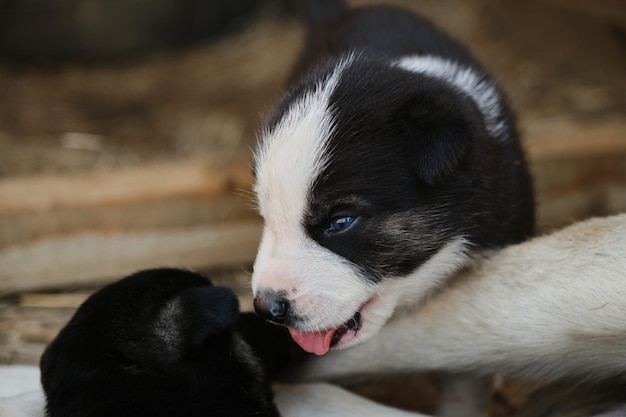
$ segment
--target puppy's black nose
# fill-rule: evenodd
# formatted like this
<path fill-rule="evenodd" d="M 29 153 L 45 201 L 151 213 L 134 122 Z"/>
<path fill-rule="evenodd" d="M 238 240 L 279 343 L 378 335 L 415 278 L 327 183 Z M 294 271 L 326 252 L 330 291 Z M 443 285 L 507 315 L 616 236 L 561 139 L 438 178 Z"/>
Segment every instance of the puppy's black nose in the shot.
<path fill-rule="evenodd" d="M 284 323 L 290 307 L 290 302 L 284 297 L 266 293 L 257 296 L 254 300 L 254 308 L 257 313 L 268 320 L 278 323 Z"/>

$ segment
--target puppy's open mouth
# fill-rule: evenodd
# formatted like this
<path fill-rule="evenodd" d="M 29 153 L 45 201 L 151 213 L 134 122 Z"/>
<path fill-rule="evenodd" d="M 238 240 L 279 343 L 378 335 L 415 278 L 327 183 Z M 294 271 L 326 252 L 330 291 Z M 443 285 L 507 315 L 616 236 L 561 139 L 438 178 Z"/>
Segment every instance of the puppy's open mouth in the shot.
<path fill-rule="evenodd" d="M 338 344 L 342 339 L 347 338 L 353 339 L 361 328 L 361 312 L 357 311 L 352 318 L 338 327 L 321 331 L 311 332 L 305 332 L 290 328 L 289 331 L 294 341 L 305 351 L 318 355 L 322 355 L 328 352 L 330 348 Z"/>

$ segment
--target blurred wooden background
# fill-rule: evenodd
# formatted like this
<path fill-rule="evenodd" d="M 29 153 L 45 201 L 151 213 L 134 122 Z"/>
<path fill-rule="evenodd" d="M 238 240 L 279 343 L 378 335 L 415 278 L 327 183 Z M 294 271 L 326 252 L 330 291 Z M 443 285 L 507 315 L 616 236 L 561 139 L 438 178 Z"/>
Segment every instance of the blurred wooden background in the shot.
<path fill-rule="evenodd" d="M 115 1 L 93 0 L 58 1 L 54 7 L 20 0 L 0 0 L 0 363 L 36 363 L 45 344 L 51 340 L 85 296 L 101 285 L 143 267 L 177 266 L 213 272 L 216 281 L 236 287 L 249 308 L 248 272 L 256 252 L 261 223 L 253 208 L 249 161 L 260 119 L 278 97 L 301 43 L 302 29 L 288 1 L 243 1 L 236 7 L 219 6 L 222 2 L 177 2 L 170 0 Z M 626 211 L 626 4 L 620 0 L 575 1 L 567 0 L 380 0 L 385 3 L 405 6 L 433 19 L 441 27 L 466 44 L 503 85 L 519 115 L 519 123 L 535 179 L 541 232 L 592 216 Z M 355 0 L 352 5 L 376 2 Z"/>

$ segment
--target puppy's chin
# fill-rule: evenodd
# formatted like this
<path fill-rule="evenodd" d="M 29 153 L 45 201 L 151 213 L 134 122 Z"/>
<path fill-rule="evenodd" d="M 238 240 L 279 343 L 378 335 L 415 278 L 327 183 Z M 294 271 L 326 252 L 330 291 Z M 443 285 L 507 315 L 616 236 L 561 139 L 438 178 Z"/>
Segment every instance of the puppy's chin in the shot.
<path fill-rule="evenodd" d="M 347 331 L 331 348 L 339 350 L 355 346 L 366 341 L 375 336 L 393 315 L 396 304 L 395 302 L 387 302 L 384 297 L 376 296 L 363 305 L 359 312 L 360 316 L 360 327 L 358 331 Z"/>
<path fill-rule="evenodd" d="M 333 345 L 332 349 L 340 350 L 358 345 L 376 336 L 381 329 L 397 314 L 402 314 L 409 310 L 418 307 L 421 303 L 439 282 L 434 280 L 429 282 L 420 279 L 423 275 L 417 272 L 410 276 L 389 280 L 378 285 L 376 295 L 363 305 L 359 311 L 361 324 L 358 332 L 349 332 Z M 417 286 L 414 281 L 422 281 Z"/>
<path fill-rule="evenodd" d="M 333 345 L 333 349 L 342 349 L 351 347 L 366 341 L 376 335 L 387 323 L 393 316 L 419 307 L 429 295 L 445 284 L 448 278 L 452 276 L 465 265 L 472 261 L 466 254 L 467 242 L 462 238 L 457 238 L 442 247 L 440 251 L 420 267 L 407 276 L 386 279 L 376 285 L 375 295 L 359 309 L 361 325 L 358 332 L 348 332 L 337 342 Z"/>

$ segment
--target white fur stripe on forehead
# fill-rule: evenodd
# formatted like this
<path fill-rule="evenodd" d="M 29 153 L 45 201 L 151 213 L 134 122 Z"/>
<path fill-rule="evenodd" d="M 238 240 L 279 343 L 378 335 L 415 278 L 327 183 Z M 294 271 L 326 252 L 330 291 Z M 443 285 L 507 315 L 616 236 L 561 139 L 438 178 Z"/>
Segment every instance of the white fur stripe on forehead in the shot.
<path fill-rule="evenodd" d="M 486 127 L 493 136 L 499 139 L 506 139 L 506 125 L 502 112 L 501 96 L 496 87 L 488 78 L 456 62 L 433 56 L 406 56 L 395 62 L 398 67 L 416 73 L 424 74 L 450 83 L 471 97 L 485 117 Z"/>
<path fill-rule="evenodd" d="M 337 65 L 331 73 L 311 90 L 291 104 L 276 126 L 270 131 L 263 132 L 258 149 L 255 154 L 256 178 L 255 190 L 261 214 L 272 213 L 273 217 L 279 213 L 301 219 L 313 182 L 324 168 L 327 161 L 327 147 L 333 128 L 334 121 L 332 111 L 329 107 L 329 100 L 339 81 L 342 73 L 352 60 L 352 56 L 348 56 Z M 266 217 L 266 222 L 272 220 Z M 287 219 L 275 219 L 281 221 Z"/>

